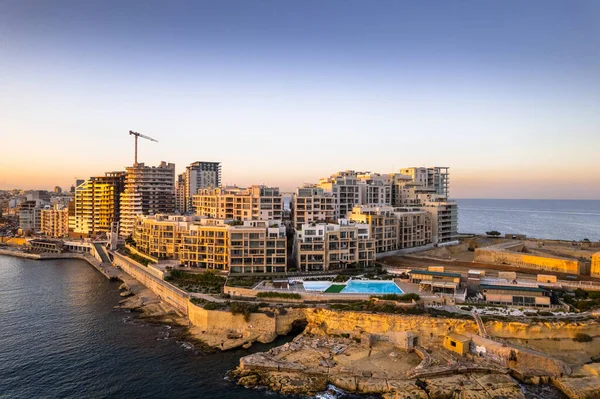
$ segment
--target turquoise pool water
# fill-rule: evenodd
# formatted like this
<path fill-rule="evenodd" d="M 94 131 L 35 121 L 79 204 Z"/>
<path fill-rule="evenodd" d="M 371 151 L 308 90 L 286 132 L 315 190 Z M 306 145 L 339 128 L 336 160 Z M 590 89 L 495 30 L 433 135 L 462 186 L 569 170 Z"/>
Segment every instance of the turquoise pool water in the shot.
<path fill-rule="evenodd" d="M 375 281 L 371 280 L 365 281 L 353 280 L 348 282 L 345 288 L 340 292 L 343 293 L 376 294 L 401 294 L 404 292 L 392 281 Z"/>

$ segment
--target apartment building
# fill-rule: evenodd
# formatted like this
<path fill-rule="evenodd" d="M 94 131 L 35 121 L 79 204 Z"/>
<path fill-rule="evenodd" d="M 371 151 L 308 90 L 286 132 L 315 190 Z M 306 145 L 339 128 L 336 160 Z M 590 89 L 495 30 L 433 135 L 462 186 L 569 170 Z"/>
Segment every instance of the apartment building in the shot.
<path fill-rule="evenodd" d="M 368 266 L 375 258 L 375 240 L 371 238 L 369 224 L 358 224 L 352 223 L 345 219 L 340 219 L 339 224 L 321 223 L 303 224 L 300 229 L 296 231 L 295 247 L 298 269 L 304 271 L 325 270 L 342 269 L 352 265 Z"/>
<path fill-rule="evenodd" d="M 452 242 L 457 240 L 458 216 L 457 203 L 444 197 L 434 197 L 425 202 L 419 209 L 424 210 L 430 213 L 432 217 L 432 222 L 433 242 L 440 244 Z"/>
<path fill-rule="evenodd" d="M 180 252 L 180 262 L 186 266 L 217 270 L 225 270 L 229 269 L 230 273 L 262 273 L 283 272 L 287 271 L 287 244 L 285 227 L 280 221 L 270 220 L 247 220 L 241 223 L 219 219 L 210 219 L 206 218 L 191 227 L 188 233 L 182 237 Z"/>
<path fill-rule="evenodd" d="M 248 188 L 231 187 L 200 189 L 197 194 L 193 196 L 193 203 L 197 214 L 201 216 L 205 216 L 218 219 L 228 219 L 241 221 L 248 220 L 281 220 L 283 211 L 283 198 L 278 188 L 255 185 Z"/>
<path fill-rule="evenodd" d="M 113 224 L 119 222 L 120 210 L 120 196 L 124 189 L 125 176 L 125 172 L 108 172 L 103 176 L 92 177 L 84 181 L 76 187 L 72 204 L 72 210 L 69 214 L 69 229 L 74 237 L 93 237 L 110 232 Z"/>
<path fill-rule="evenodd" d="M 392 205 L 392 184 L 390 180 L 390 176 L 386 174 L 382 175 L 378 173 L 359 173 L 357 176 L 357 183 L 359 187 L 359 203 L 362 204 L 385 205 Z"/>
<path fill-rule="evenodd" d="M 371 225 L 371 236 L 375 241 L 377 254 L 401 249 L 417 247 L 425 245 L 432 242 L 432 220 L 430 214 L 417 208 L 397 208 L 386 206 L 374 206 L 364 205 L 359 207 L 355 207 L 350 215 L 350 220 L 357 223 L 365 223 Z"/>
<path fill-rule="evenodd" d="M 125 185 L 124 191 L 121 195 L 120 208 L 120 236 L 127 237 L 133 233 L 137 215 L 150 215 L 162 213 L 173 213 L 175 210 L 175 165 L 172 163 L 167 163 L 163 161 L 157 166 L 147 166 L 143 163 L 138 163 L 133 166 L 126 168 Z"/>
<path fill-rule="evenodd" d="M 69 211 L 68 207 L 61 204 L 57 204 L 51 207 L 46 207 L 40 211 L 40 229 L 47 237 L 60 238 L 67 237 L 69 233 Z"/>
<path fill-rule="evenodd" d="M 21 202 L 19 206 L 18 214 L 19 218 L 19 226 L 20 230 L 24 233 L 38 233 L 41 229 L 41 216 L 42 202 L 39 200 L 29 200 Z"/>
<path fill-rule="evenodd" d="M 449 167 L 411 167 L 399 170 L 401 174 L 411 177 L 413 183 L 420 185 L 425 188 L 433 189 L 436 194 L 444 196 L 449 196 Z"/>
<path fill-rule="evenodd" d="M 185 172 L 177 176 L 175 183 L 175 209 L 178 213 L 183 214 L 187 212 L 186 189 L 186 185 L 185 181 L 186 177 Z"/>
<path fill-rule="evenodd" d="M 182 237 L 186 235 L 194 223 L 201 219 L 196 216 L 188 216 L 157 214 L 155 215 L 137 215 L 135 226 L 132 237 L 138 250 L 144 253 L 160 259 L 179 259 L 179 251 L 182 241 Z"/>
<path fill-rule="evenodd" d="M 186 212 L 194 212 L 193 201 L 193 195 L 197 194 L 199 189 L 206 188 L 216 188 L 221 186 L 221 164 L 218 162 L 211 162 L 197 161 L 186 167 L 185 178 L 185 200 Z"/>
<path fill-rule="evenodd" d="M 358 185 L 358 181 L 357 172 L 350 170 L 346 170 L 334 174 L 327 178 L 321 178 L 317 186 L 332 194 L 337 198 L 338 210 L 338 214 L 340 218 L 346 218 L 353 207 L 360 204 L 360 189 Z"/>
<path fill-rule="evenodd" d="M 334 221 L 338 219 L 337 198 L 331 193 L 325 192 L 323 188 L 307 185 L 303 187 L 297 188 L 292 198 L 293 224 L 295 229 L 300 229 L 303 224 L 308 223 Z"/>

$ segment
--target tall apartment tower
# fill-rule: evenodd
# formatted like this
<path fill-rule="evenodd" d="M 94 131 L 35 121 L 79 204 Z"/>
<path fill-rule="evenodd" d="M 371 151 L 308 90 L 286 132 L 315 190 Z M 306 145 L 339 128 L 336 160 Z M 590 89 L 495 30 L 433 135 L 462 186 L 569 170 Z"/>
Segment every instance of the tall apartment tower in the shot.
<path fill-rule="evenodd" d="M 117 172 L 108 172 L 103 176 L 92 177 L 84 181 L 76 187 L 74 195 L 73 206 L 69 214 L 69 230 L 77 237 L 93 237 L 110 232 L 112 224 L 119 221 L 120 213 L 120 198 L 121 194 L 124 190 L 125 172 L 121 171 Z"/>
<path fill-rule="evenodd" d="M 132 234 L 134 228 L 137 215 L 151 215 L 161 213 L 173 213 L 175 210 L 175 164 L 171 163 L 167 163 L 163 161 L 159 166 L 147 166 L 143 163 L 138 163 L 133 166 L 126 168 L 125 189 L 121 196 L 120 236 L 127 237 Z"/>
<path fill-rule="evenodd" d="M 192 199 L 193 195 L 197 194 L 199 189 L 210 188 L 217 188 L 221 186 L 221 167 L 220 162 L 208 162 L 198 161 L 187 166 L 184 174 L 185 182 L 185 212 L 194 212 L 194 208 Z"/>
<path fill-rule="evenodd" d="M 175 210 L 182 214 L 186 213 L 187 208 L 186 195 L 186 172 L 185 172 L 178 175 L 175 184 Z"/>

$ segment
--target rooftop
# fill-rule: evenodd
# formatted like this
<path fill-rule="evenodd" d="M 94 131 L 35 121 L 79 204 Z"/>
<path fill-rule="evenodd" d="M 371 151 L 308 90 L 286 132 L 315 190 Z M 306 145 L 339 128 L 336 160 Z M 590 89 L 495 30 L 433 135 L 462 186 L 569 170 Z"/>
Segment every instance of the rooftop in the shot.
<path fill-rule="evenodd" d="M 412 270 L 408 273 L 411 274 L 419 274 L 436 276 L 451 277 L 455 277 L 460 278 L 462 274 L 458 273 L 440 272 L 435 271 L 421 270 Z"/>
<path fill-rule="evenodd" d="M 496 290 L 510 290 L 514 291 L 535 292 L 548 292 L 547 290 L 539 288 L 540 287 L 534 287 L 515 285 L 482 285 L 479 287 L 483 290 L 489 290 L 487 289 Z"/>

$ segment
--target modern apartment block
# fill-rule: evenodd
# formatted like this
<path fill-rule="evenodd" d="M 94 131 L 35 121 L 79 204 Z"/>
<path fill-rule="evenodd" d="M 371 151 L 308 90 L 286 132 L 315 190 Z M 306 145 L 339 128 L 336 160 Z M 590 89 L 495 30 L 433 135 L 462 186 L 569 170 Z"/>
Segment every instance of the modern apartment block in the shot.
<path fill-rule="evenodd" d="M 40 212 L 40 229 L 47 237 L 60 238 L 67 237 L 69 233 L 69 208 L 61 204 L 57 204 L 53 206 L 44 208 Z"/>
<path fill-rule="evenodd" d="M 185 200 L 186 212 L 193 212 L 194 210 L 192 196 L 197 194 L 199 189 L 206 188 L 217 188 L 221 186 L 221 166 L 219 162 L 209 162 L 197 161 L 186 167 L 185 178 Z"/>
<path fill-rule="evenodd" d="M 69 215 L 69 229 L 74 237 L 93 237 L 110 232 L 113 224 L 119 221 L 120 209 L 120 196 L 124 189 L 125 176 L 125 172 L 109 172 L 102 176 L 92 177 L 78 185 L 75 190 L 73 204 L 73 210 Z"/>
<path fill-rule="evenodd" d="M 376 173 L 359 173 L 357 176 L 360 196 L 359 201 L 360 204 L 366 204 L 381 205 L 383 206 L 392 204 L 392 185 L 390 180 L 390 176 L 385 174 L 383 175 Z"/>
<path fill-rule="evenodd" d="M 357 174 L 355 171 L 348 170 L 336 173 L 327 178 L 321 178 L 318 184 L 318 187 L 322 188 L 327 192 L 332 193 L 337 198 L 338 208 L 338 214 L 340 218 L 346 218 L 348 214 L 354 206 L 359 205 L 361 200 Z"/>
<path fill-rule="evenodd" d="M 339 224 L 325 223 L 302 224 L 302 228 L 296 231 L 295 247 L 298 269 L 304 271 L 325 270 L 342 269 L 352 265 L 359 265 L 366 266 L 375 260 L 375 240 L 371 238 L 370 228 L 369 224 L 358 224 L 352 223 L 345 219 L 340 219 Z"/>
<path fill-rule="evenodd" d="M 431 215 L 427 212 L 419 209 L 405 208 L 395 208 L 387 206 L 372 206 L 364 205 L 359 207 L 355 207 L 350 216 L 350 220 L 357 223 L 365 223 L 371 226 L 371 236 L 375 241 L 376 249 L 377 253 L 383 253 L 401 249 L 418 247 L 428 244 L 432 242 L 432 220 Z"/>
<path fill-rule="evenodd" d="M 133 232 L 137 215 L 151 215 L 161 213 L 173 213 L 175 210 L 175 165 L 172 163 L 167 163 L 163 161 L 159 166 L 147 166 L 143 163 L 138 163 L 133 166 L 126 168 L 125 189 L 121 196 L 120 236 L 129 237 Z"/>
<path fill-rule="evenodd" d="M 132 237 L 136 244 L 136 249 L 144 253 L 159 259 L 177 259 L 183 236 L 187 234 L 194 223 L 200 220 L 198 216 L 188 216 L 157 214 L 155 215 L 137 215 L 136 222 Z"/>
<path fill-rule="evenodd" d="M 241 221 L 246 220 L 281 220 L 283 209 L 283 198 L 279 191 L 279 188 L 254 185 L 250 188 L 228 187 L 220 188 L 200 189 L 198 193 L 193 196 L 193 203 L 198 215 L 219 219 L 229 219 Z"/>
<path fill-rule="evenodd" d="M 432 215 L 433 241 L 435 243 L 441 244 L 456 241 L 457 237 L 458 219 L 458 210 L 456 202 L 449 200 L 444 197 L 434 198 L 425 202 L 419 209 L 427 211 Z"/>
<path fill-rule="evenodd" d="M 293 203 L 292 207 L 294 228 L 299 230 L 304 223 L 335 221 L 338 219 L 337 198 L 331 193 L 325 192 L 323 188 L 312 186 L 305 186 L 296 190 L 292 198 Z"/>
<path fill-rule="evenodd" d="M 187 234 L 183 236 L 180 252 L 180 262 L 190 267 L 197 267 L 207 269 L 225 270 L 229 269 L 230 273 L 260 273 L 285 272 L 287 268 L 287 246 L 285 226 L 279 221 L 270 220 L 245 221 L 240 225 L 229 221 L 214 219 L 204 219 L 192 226 Z"/>
<path fill-rule="evenodd" d="M 22 202 L 19 206 L 18 217 L 19 215 L 19 227 L 23 233 L 27 232 L 32 233 L 36 233 L 40 231 L 41 227 L 41 200 L 29 200 Z"/>
<path fill-rule="evenodd" d="M 436 194 L 444 196 L 449 196 L 449 167 L 411 167 L 409 168 L 400 169 L 400 173 L 411 177 L 413 182 L 427 188 L 433 189 Z"/>

